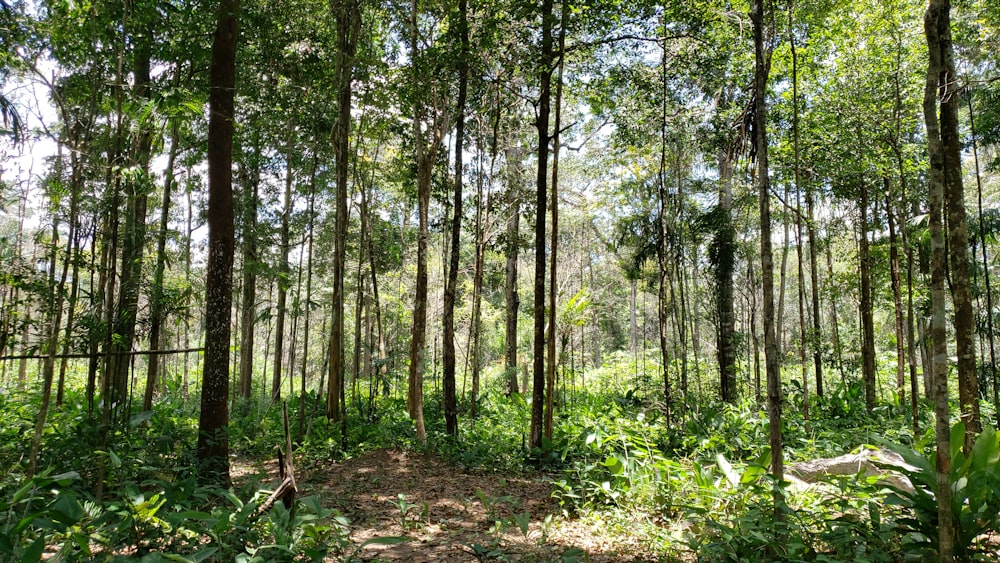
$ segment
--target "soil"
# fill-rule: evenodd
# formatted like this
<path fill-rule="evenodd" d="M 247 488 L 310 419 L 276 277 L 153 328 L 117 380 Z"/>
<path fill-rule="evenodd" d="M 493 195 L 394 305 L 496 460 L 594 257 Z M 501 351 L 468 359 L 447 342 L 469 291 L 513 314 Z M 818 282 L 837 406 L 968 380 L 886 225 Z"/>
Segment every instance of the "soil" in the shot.
<path fill-rule="evenodd" d="M 598 525 L 563 518 L 561 509 L 551 495 L 552 487 L 543 475 L 513 476 L 467 470 L 433 455 L 387 449 L 374 451 L 353 459 L 323 467 L 297 477 L 301 496 L 320 495 L 325 506 L 336 509 L 350 520 L 350 538 L 356 546 L 375 538 L 406 536 L 413 539 L 396 545 L 366 544 L 357 555 L 363 561 L 404 561 L 408 562 L 500 560 L 517 561 L 588 561 L 592 562 L 645 561 L 653 559 L 639 538 L 613 536 Z"/>

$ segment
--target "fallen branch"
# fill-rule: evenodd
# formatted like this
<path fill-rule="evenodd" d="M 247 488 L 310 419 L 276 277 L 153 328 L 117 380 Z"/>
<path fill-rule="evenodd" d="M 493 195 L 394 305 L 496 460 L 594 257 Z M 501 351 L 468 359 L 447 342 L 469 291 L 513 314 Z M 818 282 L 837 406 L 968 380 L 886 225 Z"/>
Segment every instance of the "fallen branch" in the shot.
<path fill-rule="evenodd" d="M 291 510 L 294 505 L 294 501 L 297 490 L 292 459 L 292 446 L 289 425 L 287 403 L 283 403 L 283 419 L 285 439 L 285 454 L 279 447 L 277 452 L 278 456 L 279 476 L 281 482 L 278 487 L 257 509 L 254 519 L 258 518 L 271 509 L 280 498 L 286 509 Z"/>

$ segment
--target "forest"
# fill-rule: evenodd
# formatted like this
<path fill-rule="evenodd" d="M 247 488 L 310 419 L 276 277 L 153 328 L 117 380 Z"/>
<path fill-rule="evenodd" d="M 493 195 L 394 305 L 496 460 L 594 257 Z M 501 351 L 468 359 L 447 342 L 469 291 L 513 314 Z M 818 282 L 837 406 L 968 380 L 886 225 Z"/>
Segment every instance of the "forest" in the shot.
<path fill-rule="evenodd" d="M 868 561 L 996 561 L 1000 556 L 1000 383 L 996 276 L 1000 232 L 1000 0 L 694 0 L 328 0 L 0 0 L 0 561 Z"/>

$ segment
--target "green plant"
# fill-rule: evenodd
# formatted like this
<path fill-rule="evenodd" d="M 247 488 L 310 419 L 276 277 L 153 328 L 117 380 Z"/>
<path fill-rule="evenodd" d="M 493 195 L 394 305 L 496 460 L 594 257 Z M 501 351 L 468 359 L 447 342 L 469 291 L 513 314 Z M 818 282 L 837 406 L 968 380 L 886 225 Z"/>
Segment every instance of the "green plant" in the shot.
<path fill-rule="evenodd" d="M 403 493 L 399 493 L 396 500 L 392 501 L 399 511 L 400 525 L 406 530 L 421 528 L 429 515 L 429 504 L 425 501 L 421 503 L 409 503 Z"/>
<path fill-rule="evenodd" d="M 951 428 L 951 463 L 950 484 L 952 492 L 952 508 L 956 558 L 966 560 L 986 556 L 988 546 L 983 543 L 983 538 L 1000 530 L 1000 438 L 993 428 L 987 427 L 977 438 L 968 456 L 963 453 L 962 446 L 966 430 L 964 423 L 960 422 Z M 886 445 L 901 455 L 908 466 L 895 466 L 891 467 L 908 477 L 913 489 L 909 490 L 899 486 L 888 485 L 892 490 L 885 502 L 903 508 L 907 515 L 899 519 L 899 524 L 911 533 L 903 536 L 909 550 L 916 556 L 928 556 L 938 550 L 938 518 L 936 498 L 936 470 L 933 461 L 913 449 L 896 445 Z"/>

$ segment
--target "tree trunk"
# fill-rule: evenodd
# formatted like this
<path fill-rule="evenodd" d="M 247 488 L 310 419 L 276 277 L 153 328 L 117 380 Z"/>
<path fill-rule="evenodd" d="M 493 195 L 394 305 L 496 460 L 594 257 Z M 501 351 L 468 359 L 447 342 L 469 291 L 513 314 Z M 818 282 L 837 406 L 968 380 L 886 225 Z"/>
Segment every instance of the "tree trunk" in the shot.
<path fill-rule="evenodd" d="M 280 252 L 277 276 L 278 288 L 275 341 L 275 360 L 273 366 L 271 389 L 271 401 L 280 401 L 281 393 L 282 371 L 284 354 L 285 321 L 287 305 L 287 294 L 291 283 L 290 276 L 290 268 L 288 260 L 289 252 L 290 223 L 292 210 L 293 154 L 293 140 L 289 134 L 285 158 L 286 171 L 280 231 Z M 288 123 L 288 131 L 294 131 L 294 124 Z"/>
<path fill-rule="evenodd" d="M 305 312 L 300 379 L 300 397 L 298 417 L 298 433 L 301 439 L 305 437 L 306 388 L 309 359 L 309 350 L 311 326 L 312 294 L 312 276 L 314 232 L 315 216 L 314 210 L 316 189 L 316 177 L 318 165 L 318 151 L 314 155 L 310 178 L 308 212 L 307 242 L 306 285 L 305 298 L 302 302 Z"/>
<path fill-rule="evenodd" d="M 139 291 L 142 278 L 142 264 L 145 244 L 148 191 L 150 185 L 148 172 L 152 141 L 152 130 L 146 123 L 139 123 L 139 138 L 130 163 L 141 172 L 124 180 L 127 211 L 121 255 L 121 273 L 119 295 L 113 326 L 114 337 L 110 351 L 108 376 L 112 378 L 111 399 L 118 413 L 126 416 L 129 387 L 128 379 L 132 358 L 128 354 L 132 349 L 135 338 Z M 139 103 L 145 103 L 149 97 L 152 33 L 147 30 L 147 23 L 142 23 L 136 31 L 137 40 L 133 63 L 133 93 Z M 137 19 L 142 16 L 134 15 Z"/>
<path fill-rule="evenodd" d="M 160 349 L 161 330 L 164 319 L 163 310 L 163 282 L 166 259 L 166 242 L 168 230 L 170 201 L 172 186 L 174 182 L 173 168 L 178 150 L 178 125 L 176 121 L 171 126 L 171 145 L 166 166 L 159 229 L 157 236 L 157 251 L 152 292 L 150 300 L 150 325 L 149 348 L 152 353 L 149 357 L 146 383 L 143 402 L 143 410 L 148 412 L 152 407 L 153 396 L 159 379 L 160 357 L 155 352 Z"/>
<path fill-rule="evenodd" d="M 473 278 L 473 295 L 471 327 L 472 379 L 472 389 L 470 415 L 475 418 L 478 414 L 478 405 L 480 385 L 482 356 L 481 355 L 481 312 L 485 254 L 486 240 L 485 242 L 484 209 L 489 207 L 488 202 L 484 202 L 483 183 L 483 174 L 480 174 L 477 183 L 475 237 L 476 236 L 474 273 Z M 514 378 L 514 393 L 517 392 L 516 366 L 513 376 Z M 510 394 L 510 376 L 508 372 L 507 390 Z"/>
<path fill-rule="evenodd" d="M 518 381 L 517 336 L 517 327 L 520 301 L 517 288 L 518 282 L 517 270 L 519 250 L 520 196 L 520 151 L 514 148 L 507 149 L 506 156 L 508 171 L 508 215 L 506 232 L 505 307 L 505 372 L 507 380 L 507 395 L 519 393 Z"/>
<path fill-rule="evenodd" d="M 545 307 L 546 227 L 549 142 L 551 138 L 549 130 L 552 73 L 554 69 L 553 38 L 554 11 L 553 0 L 541 0 L 541 50 L 538 75 L 540 92 L 538 100 L 536 126 L 538 135 L 537 152 L 535 244 L 535 261 L 533 303 L 533 347 L 531 416 L 529 436 L 529 448 L 540 448 L 543 434 L 543 410 L 545 398 Z"/>
<path fill-rule="evenodd" d="M 458 417 L 455 381 L 455 326 L 454 313 L 458 273 L 461 250 L 461 225 L 463 214 L 463 159 L 465 135 L 465 112 L 468 78 L 468 66 L 467 62 L 468 50 L 467 0 L 459 0 L 459 13 L 458 30 L 461 42 L 458 66 L 458 98 L 456 108 L 454 199 L 448 274 L 444 291 L 443 330 L 443 372 L 442 376 L 444 411 L 447 432 L 453 436 L 458 434 Z"/>
<path fill-rule="evenodd" d="M 818 246 L 817 241 L 818 237 L 815 223 L 814 204 L 814 195 L 811 183 L 806 185 L 805 196 L 808 218 L 807 225 L 807 231 L 809 242 L 809 256 L 811 287 L 812 321 L 812 330 L 809 338 L 813 352 L 813 360 L 815 372 L 815 389 L 818 396 L 823 397 L 824 387 L 821 351 L 822 347 L 822 340 L 820 294 L 821 281 L 818 272 Z"/>
<path fill-rule="evenodd" d="M 662 97 L 660 119 L 660 153 L 658 173 L 658 225 L 658 323 L 662 370 L 665 412 L 665 422 L 669 427 L 671 420 L 671 412 L 672 402 L 669 372 L 670 352 L 668 340 L 667 325 L 670 313 L 668 309 L 669 302 L 668 297 L 669 276 L 668 267 L 669 237 L 669 223 L 668 219 L 669 199 L 666 182 L 667 90 L 667 50 L 665 42 L 661 47 L 661 90 Z"/>
<path fill-rule="evenodd" d="M 205 346 L 197 454 L 201 467 L 201 477 L 204 482 L 226 488 L 230 486 L 227 431 L 228 421 L 229 357 L 234 241 L 232 190 L 232 150 L 236 57 L 240 0 L 221 0 L 212 50 L 209 101 L 210 106 L 208 156 L 209 199 L 208 204 L 209 251 L 207 263 L 205 318 Z"/>
<path fill-rule="evenodd" d="M 966 424 L 965 450 L 968 455 L 977 436 L 982 429 L 979 400 L 979 386 L 976 363 L 975 326 L 970 285 L 969 241 L 962 174 L 962 142 L 959 131 L 958 108 L 960 97 L 956 91 L 957 74 L 955 69 L 950 20 L 950 0 L 936 0 L 930 4 L 937 10 L 938 39 L 941 61 L 939 78 L 940 106 L 940 133 L 942 147 L 946 220 L 951 278 L 951 292 L 954 312 L 959 398 L 962 419 Z"/>
<path fill-rule="evenodd" d="M 867 182 L 863 179 L 858 182 L 858 187 L 860 199 L 859 205 L 860 219 L 859 227 L 860 297 L 860 318 L 862 330 L 862 368 L 865 391 L 865 400 L 867 412 L 871 414 L 877 401 L 876 392 L 875 352 L 874 341 L 873 304 L 871 281 L 871 271 L 868 232 L 869 228 L 868 213 L 869 202 Z"/>
<path fill-rule="evenodd" d="M 719 179 L 719 220 L 714 251 L 716 255 L 715 273 L 716 313 L 718 318 L 717 341 L 717 353 L 720 382 L 720 397 L 722 401 L 733 404 L 738 400 L 737 385 L 737 354 L 735 341 L 734 284 L 733 279 L 735 263 L 735 230 L 732 219 L 732 159 L 731 148 L 727 146 L 718 151 Z"/>
<path fill-rule="evenodd" d="M 560 55 L 556 82 L 554 126 L 552 136 L 552 171 L 550 193 L 551 223 L 549 265 L 548 333 L 546 341 L 547 351 L 545 408 L 543 433 L 546 438 L 552 440 L 555 403 L 556 371 L 559 360 L 556 350 L 558 285 L 557 280 L 557 261 L 559 241 L 558 202 L 558 173 L 561 125 L 561 109 L 563 86 L 564 57 Z M 565 3 L 560 6 L 561 19 L 559 31 L 558 48 L 560 53 L 564 51 L 566 23 L 569 11 Z"/>
<path fill-rule="evenodd" d="M 952 507 L 951 475 L 950 412 L 948 401 L 946 322 L 945 312 L 946 298 L 944 285 L 947 274 L 947 261 L 943 220 L 946 176 L 941 132 L 937 112 L 938 91 L 949 87 L 941 50 L 942 18 L 947 24 L 948 0 L 931 0 L 925 13 L 924 22 L 929 61 L 924 94 L 923 109 L 928 141 L 929 169 L 928 199 L 932 254 L 931 285 L 931 337 L 933 349 L 931 377 L 935 410 L 936 466 L 936 497 L 938 508 L 938 541 L 939 561 L 949 563 L 954 560 L 954 533 Z"/>
<path fill-rule="evenodd" d="M 333 423 L 341 422 L 342 442 L 346 443 L 345 408 L 341 400 L 343 394 L 345 374 L 344 332 L 345 325 L 344 283 L 346 267 L 346 250 L 348 226 L 348 204 L 347 200 L 350 145 L 352 81 L 354 61 L 361 23 L 360 8 L 357 0 L 339 0 L 330 5 L 336 23 L 337 37 L 336 73 L 337 77 L 338 113 L 333 135 L 335 157 L 336 195 L 336 221 L 334 241 L 334 260 L 331 335 L 329 354 L 326 416 Z"/>
<path fill-rule="evenodd" d="M 770 56 L 764 45 L 764 11 L 763 0 L 753 0 L 750 12 L 753 29 L 755 52 L 753 125 L 753 138 L 757 164 L 756 175 L 759 197 L 761 262 L 763 298 L 763 317 L 765 360 L 767 384 L 768 410 L 771 456 L 771 471 L 777 484 L 784 478 L 781 425 L 781 391 L 779 354 L 775 329 L 773 256 L 772 252 L 770 206 L 770 187 L 768 165 L 768 151 L 766 130 L 767 116 L 766 97 Z M 780 488 L 776 485 L 774 489 L 775 521 L 784 521 L 784 499 Z"/>
<path fill-rule="evenodd" d="M 259 198 L 260 172 L 258 151 L 254 148 L 251 170 L 244 180 L 251 185 L 244 187 L 242 218 L 242 240 L 241 244 L 242 262 L 242 291 L 240 321 L 240 334 L 241 338 L 239 368 L 239 396 L 245 399 L 250 399 L 252 395 L 256 314 L 256 296 L 258 261 L 257 250 L 257 210 Z"/>
<path fill-rule="evenodd" d="M 985 228 L 983 220 L 983 194 L 978 153 L 976 130 L 971 91 L 967 99 L 969 114 L 971 143 L 972 145 L 977 186 L 977 212 L 979 231 L 979 241 L 982 252 L 982 265 L 984 274 L 987 326 L 987 335 L 990 361 L 989 370 L 993 391 L 993 401 L 994 405 L 1000 404 L 1000 384 L 998 386 L 994 326 L 994 312 L 990 270 L 987 252 Z"/>
<path fill-rule="evenodd" d="M 895 219 L 895 210 L 890 196 L 891 188 L 889 177 L 884 177 L 885 200 L 889 232 L 890 256 L 890 269 L 891 281 L 894 303 L 894 313 L 896 341 L 897 367 L 896 381 L 899 406 L 906 406 L 906 392 L 905 388 L 906 370 L 904 323 L 904 317 L 902 301 L 901 279 L 898 246 Z"/>

